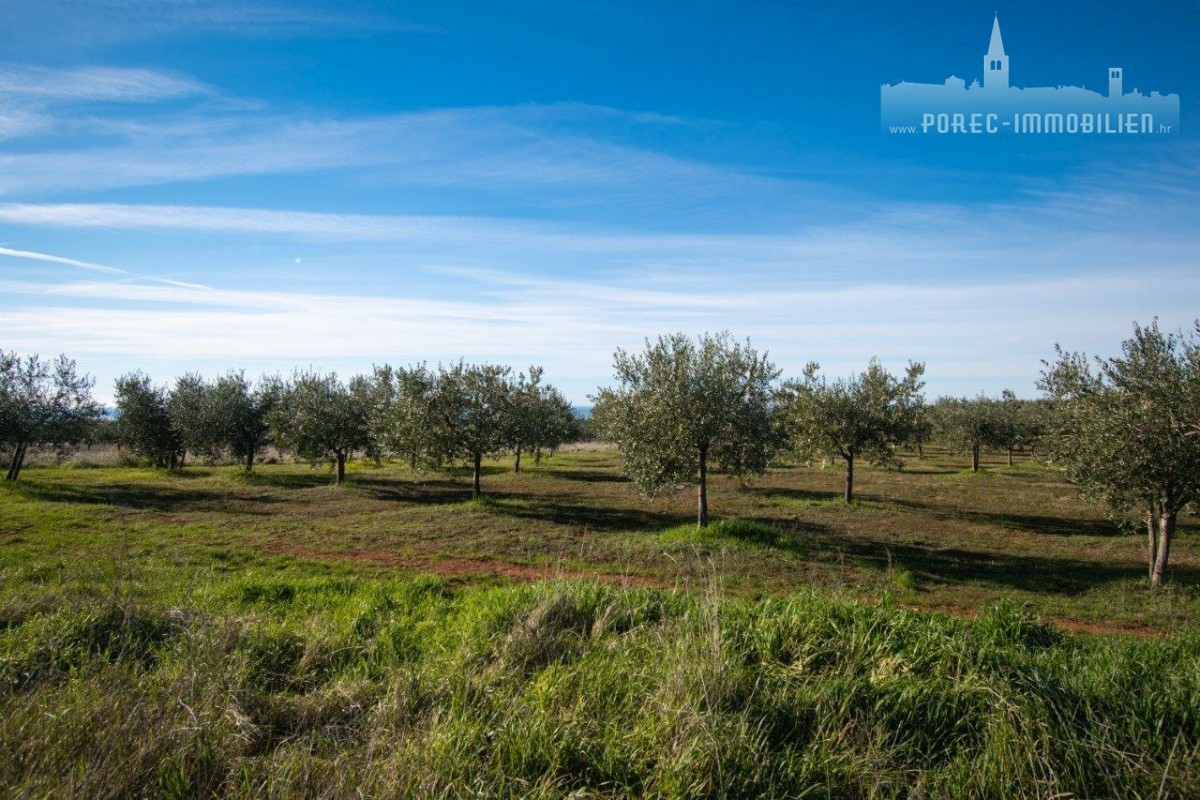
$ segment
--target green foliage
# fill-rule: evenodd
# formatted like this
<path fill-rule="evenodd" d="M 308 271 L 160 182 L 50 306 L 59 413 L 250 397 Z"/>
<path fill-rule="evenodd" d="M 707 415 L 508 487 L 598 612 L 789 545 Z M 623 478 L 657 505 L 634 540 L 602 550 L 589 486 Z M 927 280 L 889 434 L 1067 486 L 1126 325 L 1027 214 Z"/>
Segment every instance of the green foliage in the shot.
<path fill-rule="evenodd" d="M 1004 390 L 998 399 L 981 394 L 974 398 L 941 397 L 931 408 L 931 417 L 934 422 L 937 439 L 956 452 L 972 453 L 972 471 L 978 471 L 980 449 L 991 448 L 1006 452 L 1010 455 L 1018 449 L 1034 450 L 1044 432 L 1049 406 L 1045 401 L 1019 400 L 1011 390 Z"/>
<path fill-rule="evenodd" d="M 186 373 L 177 378 L 174 386 L 167 396 L 167 408 L 171 423 L 183 452 L 213 457 L 219 454 L 222 445 L 220 428 L 222 422 L 210 400 L 210 387 L 198 373 Z"/>
<path fill-rule="evenodd" d="M 940 397 L 934 406 L 937 439 L 954 451 L 971 453 L 972 458 L 971 471 L 978 471 L 980 450 L 992 444 L 999 436 L 1001 418 L 999 402 L 980 393 L 976 398 Z"/>
<path fill-rule="evenodd" d="M 352 377 L 349 385 L 342 383 L 334 373 L 325 374 L 297 371 L 289 381 L 281 387 L 268 418 L 274 440 L 281 449 L 290 450 L 309 462 L 333 461 L 336 468 L 336 482 L 344 480 L 346 460 L 356 451 L 370 446 L 368 419 L 371 389 L 370 382 L 361 376 Z"/>
<path fill-rule="evenodd" d="M 910 363 L 903 378 L 895 377 L 873 358 L 865 371 L 848 379 L 839 379 L 831 383 L 818 375 L 819 364 L 807 364 L 802 380 L 786 383 L 782 393 L 790 435 L 796 454 L 804 460 L 841 458 L 847 467 L 845 501 L 852 501 L 854 461 L 862 456 L 879 465 L 898 466 L 902 463 L 897 454 L 897 446 L 911 439 L 920 422 L 924 364 Z"/>
<path fill-rule="evenodd" d="M 664 543 L 682 543 L 700 545 L 720 544 L 737 546 L 744 545 L 764 547 L 771 547 L 779 544 L 780 532 L 773 526 L 752 520 L 736 518 L 728 518 L 714 521 L 702 529 L 691 525 L 681 525 L 662 532 L 659 538 Z"/>
<path fill-rule="evenodd" d="M 158 468 L 175 467 L 180 457 L 183 445 L 178 430 L 173 424 L 169 410 L 166 389 L 155 387 L 147 375 L 139 371 L 123 375 L 116 380 L 115 388 L 116 424 L 118 441 L 137 457 L 147 460 Z"/>
<path fill-rule="evenodd" d="M 240 463 L 244 463 L 247 471 L 251 470 L 256 456 L 269 440 L 269 416 L 282 397 L 284 383 L 277 377 L 271 376 L 260 381 L 257 387 L 252 387 L 241 370 L 220 376 L 211 387 L 208 400 L 212 415 L 218 420 L 217 439 L 221 447 Z"/>
<path fill-rule="evenodd" d="M 764 472 L 781 441 L 773 404 L 774 384 L 781 371 L 748 343 L 735 342 L 728 331 L 692 340 L 681 334 L 660 337 L 637 356 L 618 349 L 613 358 L 619 387 L 601 389 L 594 399 L 593 424 L 605 439 L 615 442 L 621 453 L 624 470 L 648 496 L 689 484 L 700 485 L 698 525 L 707 525 L 706 472 L 709 462 L 735 475 Z"/>
<path fill-rule="evenodd" d="M 509 425 L 509 447 L 516 455 L 516 469 L 520 469 L 521 453 L 532 452 L 539 463 L 544 453 L 552 453 L 565 443 L 578 438 L 580 429 L 572 407 L 558 389 L 541 383 L 543 369 L 532 365 L 527 373 L 520 374 L 512 387 L 512 402 Z"/>
<path fill-rule="evenodd" d="M 63 355 L 51 362 L 42 361 L 36 354 L 22 359 L 16 353 L 0 351 L 0 449 L 9 451 L 9 465 L 5 480 L 16 480 L 19 476 L 29 446 L 49 446 L 62 455 L 86 437 L 100 415 L 100 408 L 90 396 L 94 381 L 86 375 L 77 375 L 75 362 Z"/>
<path fill-rule="evenodd" d="M 503 454 L 509 448 L 514 408 L 510 368 L 492 364 L 468 365 L 461 361 L 448 367 L 440 366 L 430 400 L 433 421 L 431 446 L 427 454 L 430 463 L 438 467 L 462 459 L 473 466 L 473 494 L 477 499 L 481 492 L 481 463 L 483 458 Z"/>
<path fill-rule="evenodd" d="M 1148 328 L 1135 324 L 1133 337 L 1122 342 L 1122 357 L 1090 361 L 1083 353 L 1068 353 L 1057 347 L 1057 361 L 1047 364 L 1039 384 L 1055 401 L 1053 417 L 1042 448 L 1049 463 L 1059 466 L 1087 495 L 1105 503 L 1115 519 L 1131 524 L 1136 519 L 1144 520 L 1149 530 L 1150 579 L 1157 584 L 1163 579 L 1177 514 L 1200 498 L 1200 325 L 1190 336 L 1161 332 L 1156 319 Z"/>
<path fill-rule="evenodd" d="M 274 574 L 257 567 L 234 577 L 203 580 L 186 592 L 134 572 L 120 597 L 89 594 L 87 578 L 64 574 L 57 586 L 72 602 L 30 611 L 34 572 L 12 574 L 0 597 L 0 619 L 14 620 L 0 635 L 0 793 L 13 796 L 365 796 L 875 797 L 1187 796 L 1200 779 L 1200 640 L 1191 636 L 1162 641 L 1070 637 L 1053 631 L 1010 604 L 993 607 L 973 622 L 803 593 L 757 603 L 575 582 L 464 590 L 430 578 L 372 580 Z"/>
<path fill-rule="evenodd" d="M 438 430 L 434 404 L 434 393 L 437 377 L 435 372 L 422 364 L 407 368 L 396 368 L 386 365 L 376 367 L 372 381 L 373 388 L 369 418 L 371 437 L 384 452 L 404 459 L 414 468 L 429 466 L 437 461 L 433 454 L 438 453 Z"/>

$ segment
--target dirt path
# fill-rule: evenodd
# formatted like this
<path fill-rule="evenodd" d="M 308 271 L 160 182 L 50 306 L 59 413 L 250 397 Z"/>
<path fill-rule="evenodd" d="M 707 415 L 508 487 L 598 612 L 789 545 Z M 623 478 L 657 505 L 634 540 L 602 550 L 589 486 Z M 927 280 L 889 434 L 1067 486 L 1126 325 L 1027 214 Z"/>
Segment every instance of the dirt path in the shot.
<path fill-rule="evenodd" d="M 412 572 L 426 573 L 449 578 L 480 577 L 499 577 L 522 581 L 562 579 L 588 579 L 617 584 L 669 590 L 671 583 L 637 575 L 603 572 L 589 572 L 552 566 L 537 566 L 514 563 L 492 559 L 402 557 L 393 552 L 378 550 L 343 551 L 326 551 L 303 547 L 286 547 L 273 550 L 278 554 L 313 560 L 363 561 Z"/>
<path fill-rule="evenodd" d="M 487 558 L 435 558 L 405 557 L 385 550 L 331 551 L 295 546 L 272 549 L 274 553 L 303 559 L 368 562 L 407 572 L 430 574 L 453 579 L 465 579 L 482 577 L 526 581 L 565 579 L 576 580 L 593 580 L 620 585 L 660 589 L 678 588 L 679 584 L 639 575 L 565 569 L 561 567 L 528 565 Z M 1050 618 L 1045 621 L 1064 632 L 1103 635 L 1119 634 L 1150 638 L 1162 635 L 1147 626 L 1116 622 L 1102 623 L 1079 620 Z M 980 611 L 968 607 L 939 605 L 928 606 L 910 605 L 913 611 L 944 613 L 967 619 L 977 618 Z"/>

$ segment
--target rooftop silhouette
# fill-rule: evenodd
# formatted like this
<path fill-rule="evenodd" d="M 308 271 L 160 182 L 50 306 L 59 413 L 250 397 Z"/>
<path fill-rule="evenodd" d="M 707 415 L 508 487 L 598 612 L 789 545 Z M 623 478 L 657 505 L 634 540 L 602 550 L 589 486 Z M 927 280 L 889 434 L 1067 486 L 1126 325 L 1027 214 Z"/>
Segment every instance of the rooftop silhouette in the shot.
<path fill-rule="evenodd" d="M 1053 87 L 1017 87 L 1010 84 L 1010 57 L 1005 50 L 998 14 L 994 19 L 988 49 L 982 59 L 982 82 L 976 78 L 970 83 L 954 74 L 939 84 L 903 82 L 881 86 L 881 119 L 886 132 L 918 132 L 895 129 L 917 126 L 921 131 L 995 133 L 1179 133 L 1179 98 L 1177 94 L 1143 93 L 1136 88 L 1127 93 L 1124 88 L 1124 70 L 1120 66 L 1107 68 L 1107 94 L 1077 86 L 1061 85 Z M 958 121 L 969 128 L 971 115 L 981 115 L 977 130 L 942 130 L 937 127 L 943 121 L 952 129 Z M 962 115 L 966 119 L 956 120 L 954 115 Z"/>

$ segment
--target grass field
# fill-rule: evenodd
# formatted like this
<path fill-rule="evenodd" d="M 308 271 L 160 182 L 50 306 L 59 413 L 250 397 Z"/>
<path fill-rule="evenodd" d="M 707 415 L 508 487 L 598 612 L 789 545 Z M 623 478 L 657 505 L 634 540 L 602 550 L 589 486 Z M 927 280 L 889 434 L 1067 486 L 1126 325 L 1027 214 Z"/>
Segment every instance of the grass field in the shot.
<path fill-rule="evenodd" d="M 874 599 L 886 594 L 909 607 L 970 615 L 1002 600 L 1028 605 L 1033 613 L 1066 626 L 1091 630 L 1168 633 L 1200 624 L 1200 526 L 1185 518 L 1171 556 L 1172 585 L 1154 594 L 1144 585 L 1144 537 L 1120 532 L 1058 476 L 1029 460 L 1010 468 L 997 456 L 978 475 L 963 469 L 962 458 L 935 453 L 900 472 L 860 469 L 858 500 L 849 507 L 840 500 L 841 474 L 837 469 L 782 468 L 743 484 L 718 475 L 710 492 L 714 514 L 728 522 L 708 534 L 693 531 L 694 501 L 691 491 L 647 501 L 618 474 L 619 456 L 610 449 L 584 449 L 558 455 L 515 475 L 506 461 L 486 467 L 484 502 L 471 502 L 467 476 L 413 475 L 405 466 L 352 462 L 348 485 L 334 487 L 328 470 L 300 465 L 260 465 L 251 477 L 232 467 L 192 466 L 179 473 L 116 467 L 30 469 L 17 485 L 3 485 L 0 537 L 8 563 L 101 563 L 116 556 L 123 562 L 179 564 L 191 569 L 252 562 L 345 575 L 431 573 L 466 583 L 508 578 L 587 577 L 668 589 L 708 583 L 714 574 L 724 591 L 750 597 L 777 595 L 809 586 Z"/>
<path fill-rule="evenodd" d="M 1172 555 L 1172 585 L 1153 593 L 1146 585 L 1142 537 L 1119 533 L 1052 473 L 1029 461 L 1007 468 L 998 458 L 973 475 L 947 453 L 911 460 L 905 472 L 860 471 L 858 503 L 842 504 L 837 470 L 784 468 L 744 485 L 718 475 L 709 497 L 720 524 L 697 533 L 690 492 L 648 502 L 619 476 L 613 450 L 581 448 L 514 475 L 506 462 L 489 465 L 485 501 L 471 502 L 466 478 L 412 475 L 404 466 L 353 464 L 347 485 L 332 487 L 326 469 L 263 464 L 249 477 L 230 467 L 192 467 L 172 473 L 121 467 L 31 468 L 0 493 L 0 793 L 21 796 L 320 796 L 607 795 L 888 797 L 1035 796 L 1188 796 L 1200 782 L 1200 541 L 1195 520 L 1185 520 Z"/>

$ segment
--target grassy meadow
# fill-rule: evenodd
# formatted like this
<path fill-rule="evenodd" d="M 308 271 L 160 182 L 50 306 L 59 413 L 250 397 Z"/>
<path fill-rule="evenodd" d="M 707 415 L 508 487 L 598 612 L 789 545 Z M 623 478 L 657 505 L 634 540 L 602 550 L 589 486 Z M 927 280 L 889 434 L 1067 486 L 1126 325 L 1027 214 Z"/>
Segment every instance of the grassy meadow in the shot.
<path fill-rule="evenodd" d="M 472 501 L 466 476 L 414 475 L 404 465 L 352 463 L 347 484 L 335 488 L 325 467 L 266 463 L 247 476 L 234 467 L 200 465 L 173 472 L 108 465 L 28 468 L 18 483 L 0 486 L 0 796 L 287 796 L 1188 797 L 1200 780 L 1200 527 L 1185 519 L 1172 552 L 1170 585 L 1152 593 L 1145 579 L 1144 538 L 1119 532 L 1053 473 L 1030 461 L 991 458 L 973 475 L 958 456 L 935 452 L 899 472 L 859 469 L 857 503 L 843 504 L 839 470 L 789 466 L 744 483 L 717 475 L 709 495 L 718 524 L 697 532 L 692 492 L 646 501 L 620 475 L 615 451 L 575 447 L 514 474 L 508 461 L 488 465 L 482 501 Z"/>

